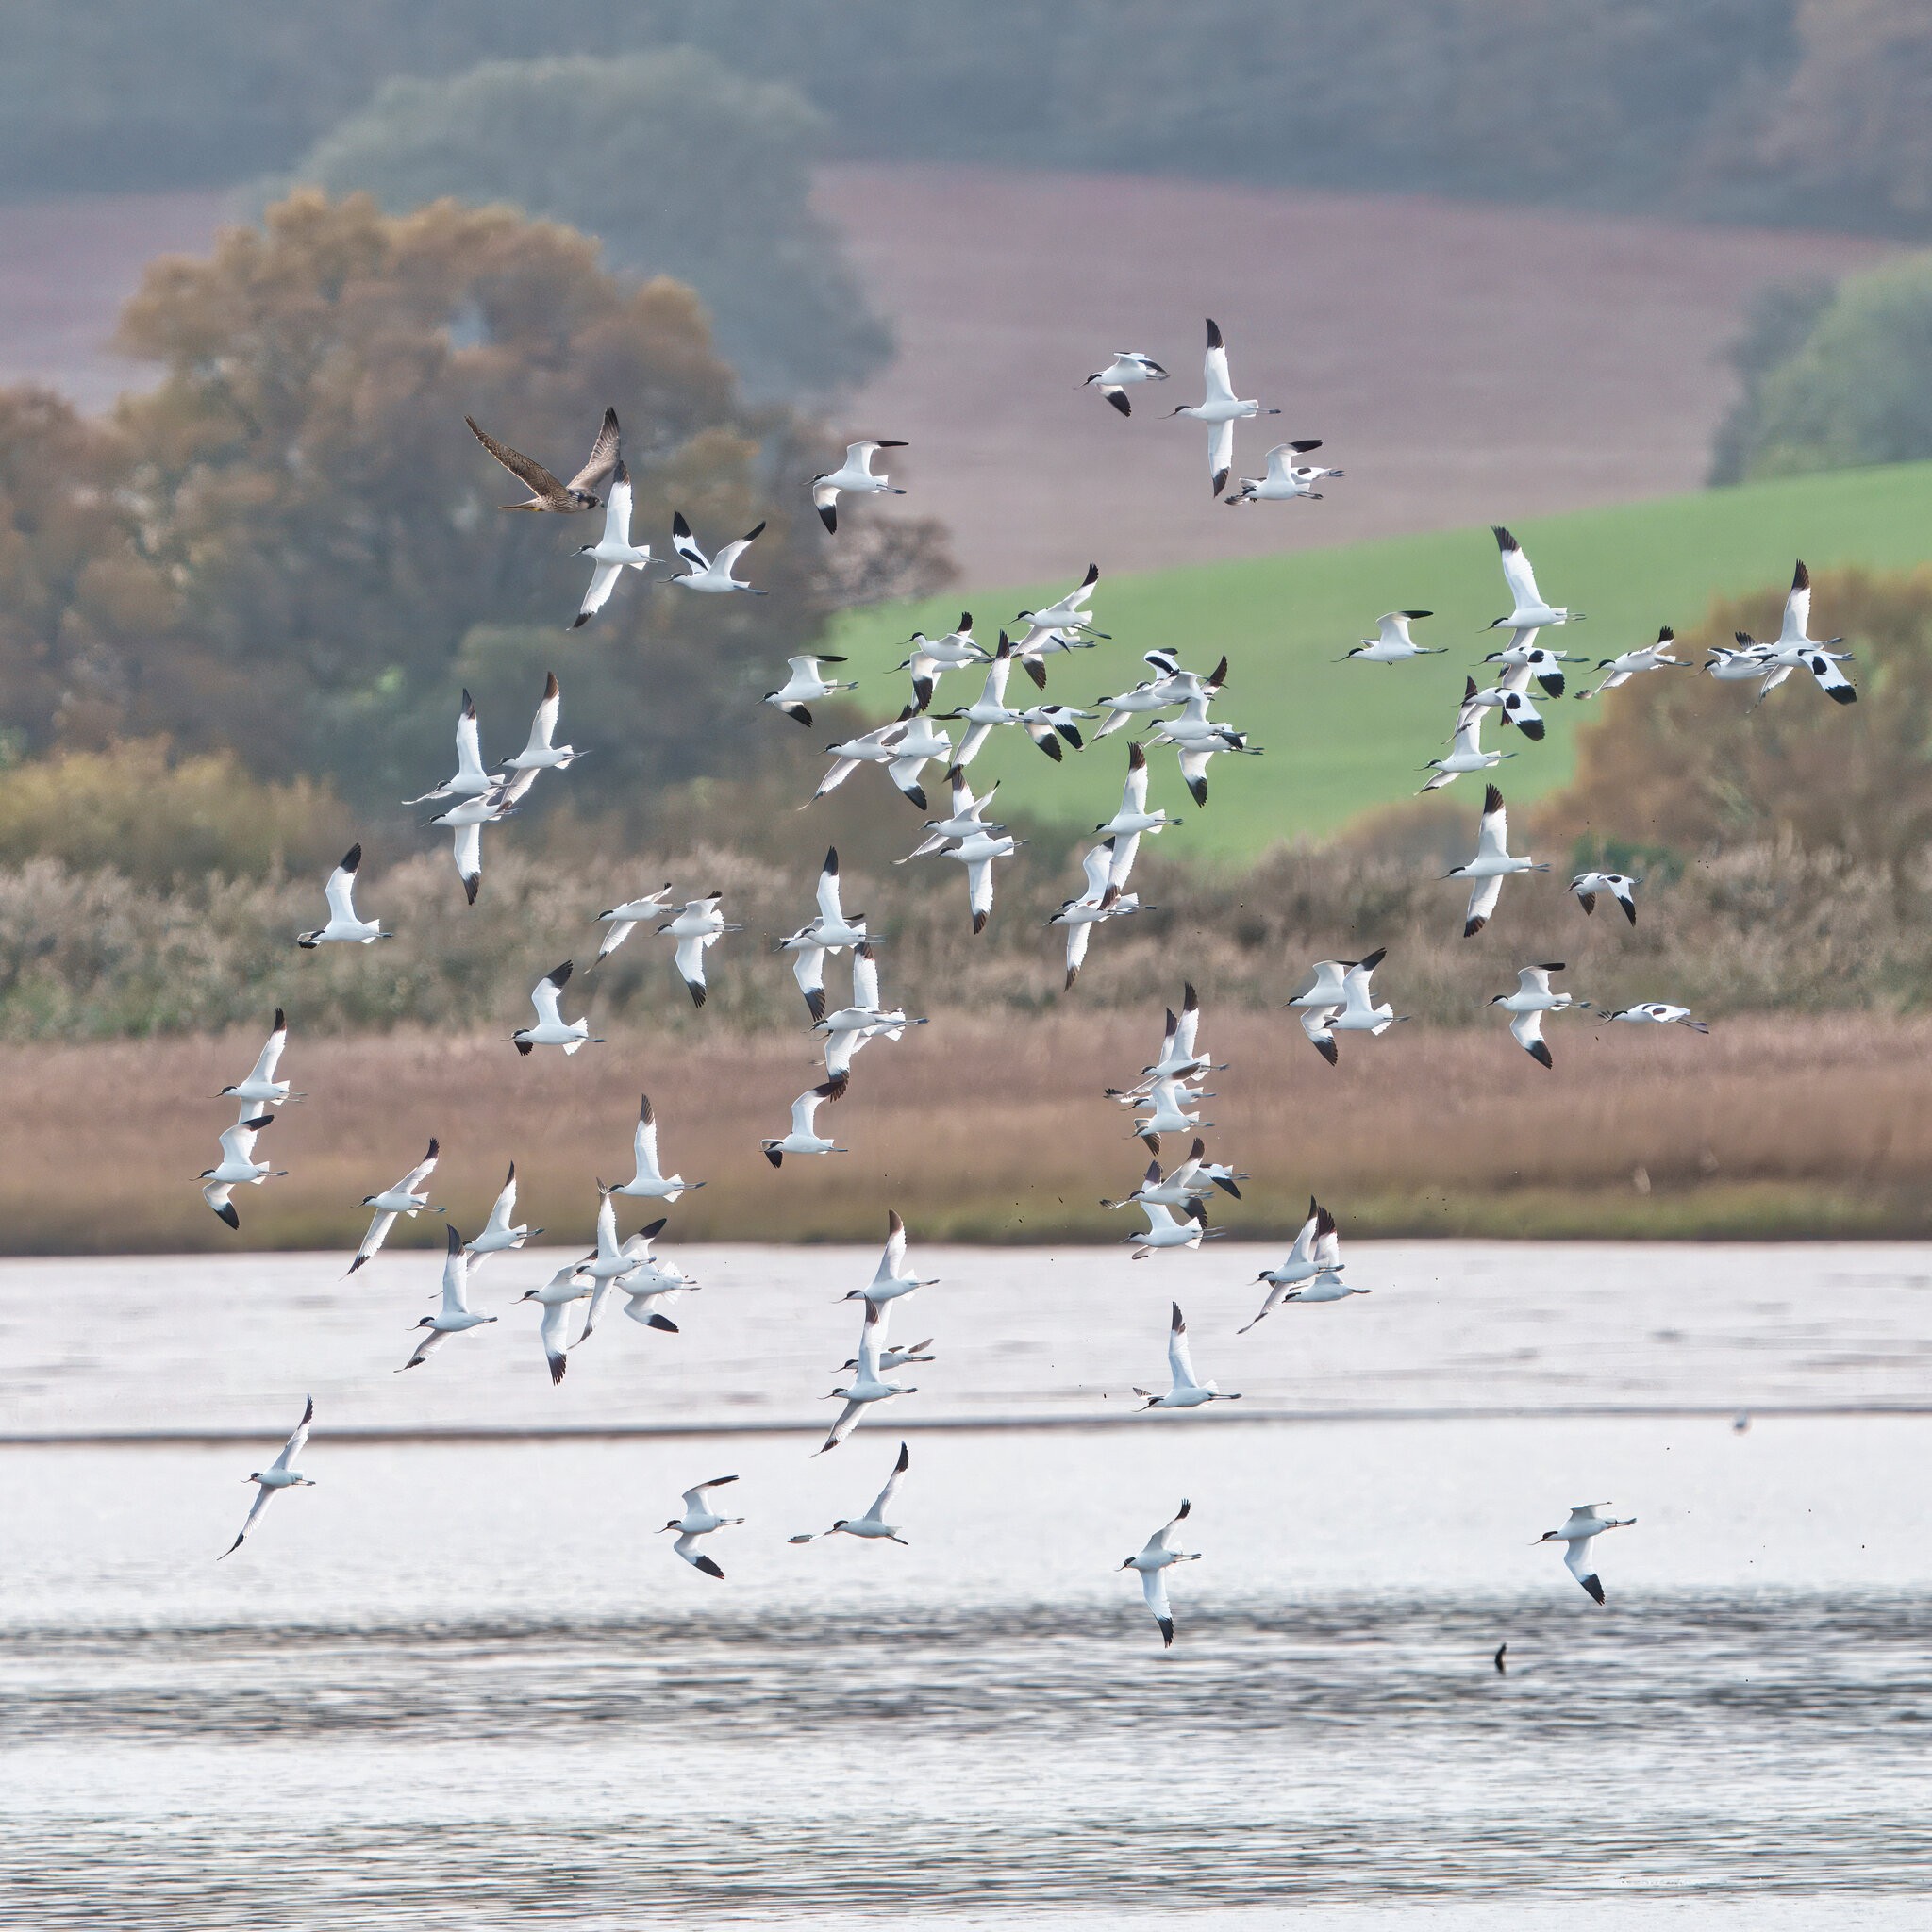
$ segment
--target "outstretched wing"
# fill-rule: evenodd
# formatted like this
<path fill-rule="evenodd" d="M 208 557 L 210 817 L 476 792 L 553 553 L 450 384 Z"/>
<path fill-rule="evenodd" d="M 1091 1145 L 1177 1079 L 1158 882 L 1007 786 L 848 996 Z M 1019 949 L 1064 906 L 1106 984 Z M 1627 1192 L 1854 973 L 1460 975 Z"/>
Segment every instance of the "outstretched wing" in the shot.
<path fill-rule="evenodd" d="M 291 1468 L 308 1442 L 314 1413 L 313 1404 L 311 1396 L 306 1400 L 303 1416 L 272 1466 L 274 1470 L 284 1471 Z"/>
<path fill-rule="evenodd" d="M 483 430 L 473 419 L 466 416 L 465 421 L 478 441 L 498 463 L 525 485 L 535 496 L 546 498 L 561 495 L 564 489 L 558 478 L 541 464 L 501 442 Z"/>
<path fill-rule="evenodd" d="M 884 1523 L 885 1513 L 891 1506 L 909 1465 L 909 1452 L 908 1444 L 902 1441 L 898 1457 L 891 1474 L 867 1513 L 871 1519 Z"/>
<path fill-rule="evenodd" d="M 618 417 L 614 408 L 607 406 L 596 440 L 584 464 L 571 480 L 570 489 L 589 493 L 599 493 L 617 468 L 620 459 L 621 435 Z M 628 515 L 626 511 L 625 524 L 627 528 Z"/>

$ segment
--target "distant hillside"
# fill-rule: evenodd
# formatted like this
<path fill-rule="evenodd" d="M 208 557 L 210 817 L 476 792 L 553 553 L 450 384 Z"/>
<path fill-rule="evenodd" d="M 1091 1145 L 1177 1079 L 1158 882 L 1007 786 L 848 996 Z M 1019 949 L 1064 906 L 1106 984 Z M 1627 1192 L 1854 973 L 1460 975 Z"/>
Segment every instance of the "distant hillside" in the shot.
<path fill-rule="evenodd" d="M 1092 608 L 1112 641 L 1050 661 L 1049 698 L 1083 704 L 1138 681 L 1141 652 L 1166 645 L 1204 670 L 1225 651 L 1232 673 L 1220 712 L 1265 749 L 1263 757 L 1215 759 L 1206 811 L 1191 808 L 1170 751 L 1156 754 L 1153 797 L 1188 819 L 1162 841 L 1163 855 L 1247 860 L 1279 841 L 1329 834 L 1364 810 L 1398 802 L 1418 790 L 1420 768 L 1448 732 L 1465 675 L 1495 642 L 1482 627 L 1507 607 L 1492 537 L 1477 528 L 1103 580 Z M 1797 556 L 1818 568 L 1857 563 L 1895 570 L 1932 560 L 1932 462 L 1808 477 L 1521 522 L 1515 526 L 1547 595 L 1588 612 L 1585 622 L 1545 638 L 1597 660 L 1653 639 L 1660 624 L 1688 629 L 1714 598 L 1784 583 Z M 1104 821 L 1115 808 L 1124 765 L 1123 733 L 1055 768 L 1017 734 L 1003 734 L 974 766 L 975 776 L 1003 780 L 1002 801 L 1075 831 Z M 950 595 L 922 604 L 862 610 L 842 619 L 831 647 L 847 653 L 869 720 L 892 715 L 904 679 L 891 670 L 913 628 L 944 631 L 958 619 L 961 599 Z M 1566 699 L 1550 704 L 1550 734 L 1500 769 L 1507 795 L 1533 799 L 1568 782 L 1575 733 L 1592 713 Z M 1432 608 L 1416 634 L 1448 653 L 1393 667 L 1335 662 L 1391 608 Z M 990 645 L 1015 611 L 1063 593 L 1069 582 L 972 593 L 976 634 Z M 977 683 L 956 672 L 944 683 L 936 708 L 969 701 Z M 1477 783 L 1463 778 L 1446 795 L 1476 811 Z M 1832 612 L 1819 608 L 1816 628 L 1828 635 Z"/>

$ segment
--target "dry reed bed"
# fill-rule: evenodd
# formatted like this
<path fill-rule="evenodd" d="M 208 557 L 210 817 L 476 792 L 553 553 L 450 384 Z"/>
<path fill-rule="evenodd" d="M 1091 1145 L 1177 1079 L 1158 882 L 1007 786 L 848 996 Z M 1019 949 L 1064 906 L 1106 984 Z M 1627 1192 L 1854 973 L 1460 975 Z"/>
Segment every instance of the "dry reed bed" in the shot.
<path fill-rule="evenodd" d="M 1508 986 L 1523 960 L 1568 959 L 1570 990 L 1604 1004 L 1667 997 L 1720 1013 L 1858 1008 L 1896 1011 L 1932 1003 L 1932 958 L 1924 943 L 1932 880 L 1890 881 L 1875 868 L 1762 845 L 1651 874 L 1636 929 L 1609 910 L 1586 920 L 1556 874 L 1513 884 L 1480 947 L 1459 938 L 1465 890 L 1441 877 L 1446 858 L 1466 854 L 1480 794 L 1386 830 L 1400 851 L 1283 849 L 1237 878 L 1193 874 L 1150 851 L 1136 876 L 1159 908 L 1103 930 L 1071 1000 L 1061 995 L 1063 940 L 1045 921 L 1078 880 L 1079 841 L 1040 838 L 1002 873 L 992 924 L 973 939 L 958 866 L 891 867 L 917 827 L 909 808 L 840 830 L 848 907 L 868 908 L 885 941 L 885 992 L 916 1012 L 953 1008 L 1029 1015 L 1124 1007 L 1156 1015 L 1191 977 L 1214 1013 L 1275 1009 L 1311 959 L 1390 949 L 1376 990 L 1420 1021 L 1449 1027 L 1491 1024 L 1480 1000 Z M 728 1029 L 792 1029 L 802 1009 L 775 940 L 808 918 L 824 824 L 784 864 L 698 845 L 622 865 L 492 851 L 479 904 L 467 908 L 445 854 L 424 854 L 367 881 L 363 909 L 393 921 L 400 936 L 380 947 L 298 952 L 291 937 L 320 912 L 319 879 L 208 880 L 169 890 L 39 861 L 0 874 L 0 1040 L 48 1041 L 188 1033 L 258 1024 L 284 1004 L 303 1039 L 417 1025 L 458 1036 L 525 1024 L 530 985 L 566 956 L 579 963 L 567 1009 L 588 1012 L 598 1029 L 654 1028 L 702 1043 Z M 710 1004 L 694 1016 L 661 940 L 641 934 L 593 969 L 597 910 L 620 892 L 666 878 L 724 892 L 727 915 L 743 925 L 708 956 Z"/>
<path fill-rule="evenodd" d="M 1101 1089 L 1131 1076 L 1154 1045 L 1144 1014 L 1062 1012 L 1037 1018 L 949 1016 L 860 1057 L 848 1098 L 823 1113 L 851 1154 L 768 1168 L 757 1141 L 784 1128 L 790 1099 L 815 1077 L 809 1044 L 801 1034 L 626 1033 L 575 1057 L 517 1057 L 504 1038 L 299 1039 L 284 1067 L 310 1099 L 284 1109 L 260 1144 L 290 1175 L 238 1193 L 243 1231 L 231 1237 L 205 1208 L 193 1182 L 229 1112 L 210 1095 L 247 1068 L 258 1036 L 0 1048 L 0 1079 L 14 1102 L 0 1136 L 0 1250 L 36 1254 L 353 1245 L 364 1218 L 356 1202 L 411 1165 L 433 1132 L 446 1150 L 431 1192 L 466 1232 L 478 1224 L 513 1157 L 528 1217 L 568 1242 L 589 1238 L 596 1176 L 625 1176 L 638 1092 L 648 1087 L 661 1114 L 666 1160 L 708 1184 L 672 1210 L 677 1239 L 868 1238 L 895 1205 L 925 1234 L 1008 1241 L 1108 1238 L 1131 1224 L 1095 1204 L 1130 1187 L 1147 1157 Z M 1242 1203 L 1216 1202 L 1215 1220 L 1238 1234 L 1282 1234 L 1318 1191 L 1357 1232 L 1657 1235 L 1926 1234 L 1932 1224 L 1932 1023 L 1871 1016 L 1731 1019 L 1706 1037 L 1553 1020 L 1554 1074 L 1533 1065 L 1498 1024 L 1473 1032 L 1406 1026 L 1378 1041 L 1343 1041 L 1341 1067 L 1327 1069 L 1286 1013 L 1211 1013 L 1205 1043 L 1231 1066 L 1213 1079 L 1210 1144 L 1254 1174 Z M 426 1220 L 398 1237 L 441 1241 Z M 626 1203 L 626 1226 L 649 1217 Z"/>

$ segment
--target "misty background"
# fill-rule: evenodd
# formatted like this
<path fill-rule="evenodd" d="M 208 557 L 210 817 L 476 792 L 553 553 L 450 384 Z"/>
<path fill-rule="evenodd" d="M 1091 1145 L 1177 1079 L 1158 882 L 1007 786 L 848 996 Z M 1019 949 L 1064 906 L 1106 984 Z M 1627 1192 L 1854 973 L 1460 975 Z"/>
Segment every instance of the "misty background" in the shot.
<path fill-rule="evenodd" d="M 333 965 L 309 976 L 310 1016 L 340 1029 L 476 1023 L 522 971 L 514 947 L 559 870 L 631 865 L 641 849 L 737 871 L 763 918 L 829 838 L 880 866 L 905 842 L 854 787 L 800 821 L 823 735 L 791 732 L 757 704 L 783 657 L 879 600 L 1217 560 L 1932 456 L 1932 22 L 1889 0 L 1401 0 L 948 6 L 845 0 L 663 5 L 347 4 L 321 12 L 102 3 L 11 7 L 0 32 L 0 1033 L 25 1040 L 242 1024 L 279 982 L 268 941 L 351 836 L 418 895 L 457 892 L 448 864 L 396 803 L 441 773 L 459 689 L 475 691 L 493 743 L 522 724 L 549 668 L 565 673 L 565 732 L 595 754 L 535 797 L 467 923 L 441 905 L 379 987 Z M 1925 585 L 1846 589 L 1897 700 L 1841 809 L 1794 814 L 1785 758 L 1815 757 L 1836 717 L 1796 715 L 1769 765 L 1661 696 L 1629 694 L 1617 751 L 1546 815 L 1553 836 L 1585 841 L 1615 789 L 1693 768 L 1640 858 L 1686 885 L 1674 968 L 1720 1004 L 1915 1000 L 1923 841 L 1895 804 L 1925 789 L 1918 720 L 1932 615 Z M 499 483 L 460 425 L 466 412 L 561 467 L 606 400 L 621 400 L 643 536 L 682 508 L 712 542 L 767 519 L 755 558 L 767 603 L 626 594 L 564 648 L 579 570 L 558 532 L 495 514 Z M 1241 389 L 1278 402 L 1367 479 L 1306 516 L 1230 513 L 1201 491 L 1193 429 L 1116 418 L 1076 385 L 1115 346 L 1164 355 L 1187 394 L 1208 304 L 1228 330 Z M 1280 952 L 1361 899 L 1365 872 L 1441 843 L 1440 821 L 1376 819 L 1243 883 L 1148 852 L 1164 913 L 1108 953 L 1112 996 L 1147 994 L 1172 915 L 1218 929 L 1224 895 L 1271 898 L 1220 970 L 1235 996 L 1260 1001 Z M 1041 838 L 1011 868 L 1027 925 L 955 958 L 948 882 L 894 874 L 910 947 L 978 1001 L 1051 1004 L 1029 926 L 1060 895 L 1065 840 Z M 800 484 L 853 434 L 896 435 L 908 498 L 820 532 Z M 1777 840 L 1805 851 L 1860 956 L 1807 970 L 1805 921 L 1708 882 L 1758 874 Z M 675 1022 L 676 988 L 640 962 L 611 974 L 607 1008 Z M 712 1015 L 776 1024 L 775 999 L 724 991 Z M 1424 977 L 1423 1010 L 1466 1022 L 1461 988 Z M 1382 895 L 1377 915 L 1420 938 L 1428 914 Z M 1737 967 L 1736 935 L 1750 921 L 1770 950 Z"/>

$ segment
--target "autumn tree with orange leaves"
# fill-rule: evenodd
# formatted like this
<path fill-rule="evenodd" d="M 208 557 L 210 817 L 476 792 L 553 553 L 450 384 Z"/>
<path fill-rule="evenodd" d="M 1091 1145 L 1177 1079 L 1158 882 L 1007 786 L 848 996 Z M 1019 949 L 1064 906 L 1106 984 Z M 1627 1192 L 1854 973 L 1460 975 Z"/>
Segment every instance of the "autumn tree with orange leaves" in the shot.
<path fill-rule="evenodd" d="M 600 269 L 595 242 L 562 226 L 448 202 L 389 219 L 369 199 L 300 192 L 220 240 L 210 258 L 157 261 L 123 314 L 119 346 L 161 367 L 160 381 L 94 423 L 42 392 L 0 391 L 0 724 L 20 752 L 161 732 L 185 750 L 232 744 L 259 774 L 326 774 L 352 801 L 389 807 L 443 772 L 460 687 L 484 707 L 487 752 L 519 745 L 548 670 L 563 678 L 567 737 L 596 751 L 572 783 L 580 803 L 634 804 L 641 789 L 736 768 L 772 735 L 757 699 L 788 652 L 806 647 L 841 597 L 928 586 L 944 575 L 939 541 L 927 525 L 832 547 L 812 516 L 803 484 L 826 461 L 829 439 L 789 410 L 745 407 L 690 291 L 664 279 L 635 286 Z M 699 599 L 632 574 L 591 626 L 569 633 L 589 570 L 572 552 L 597 537 L 602 513 L 565 520 L 500 514 L 521 492 L 470 437 L 464 415 L 566 474 L 582 459 L 607 401 L 619 408 L 637 498 L 633 535 L 665 555 L 675 508 L 713 546 L 766 521 L 747 571 L 768 598 Z"/>

